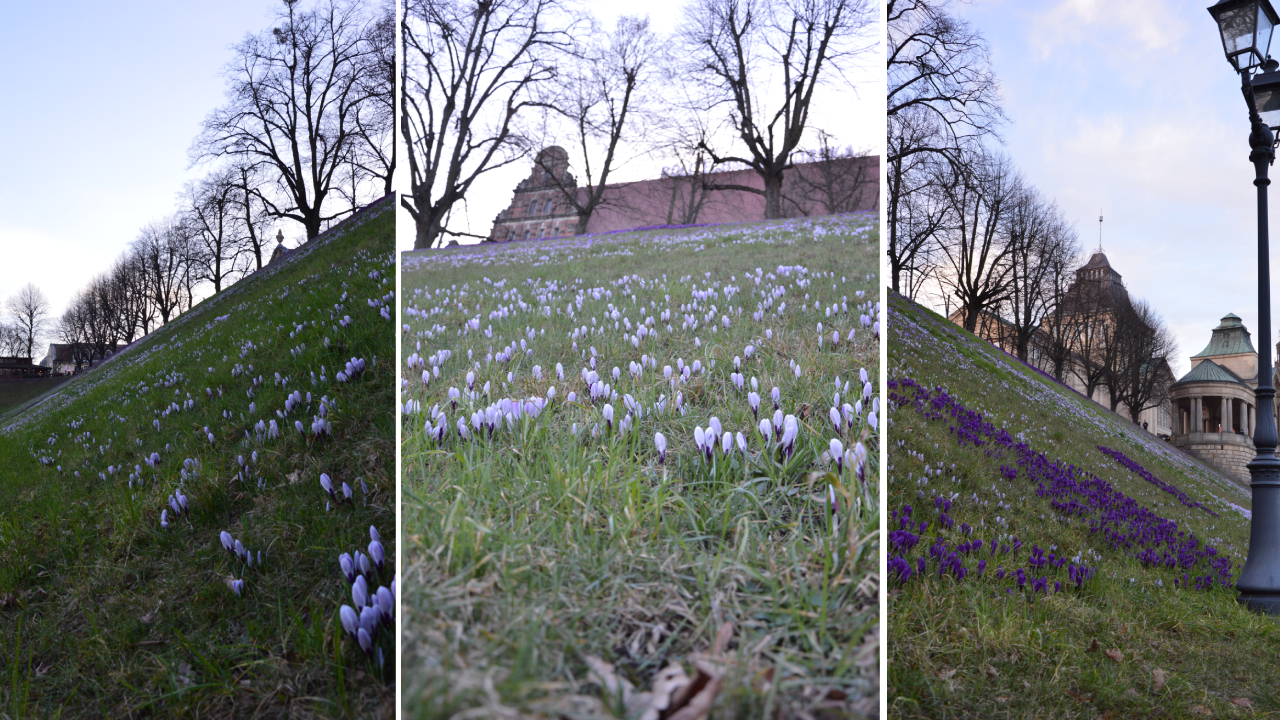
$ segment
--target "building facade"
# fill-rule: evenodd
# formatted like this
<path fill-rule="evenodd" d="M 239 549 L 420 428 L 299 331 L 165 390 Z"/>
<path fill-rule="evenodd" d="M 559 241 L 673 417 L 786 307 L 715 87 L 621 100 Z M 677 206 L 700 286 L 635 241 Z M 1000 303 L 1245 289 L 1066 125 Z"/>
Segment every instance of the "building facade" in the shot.
<path fill-rule="evenodd" d="M 589 234 L 655 226 L 749 222 L 765 219 L 764 195 L 743 188 L 763 190 L 763 181 L 753 169 L 689 175 L 666 173 L 660 179 L 605 185 L 601 203 L 595 208 L 584 231 Z M 488 240 L 500 242 L 574 235 L 578 222 L 577 211 L 569 196 L 585 206 L 588 189 L 577 187 L 577 181 L 569 169 L 569 154 L 562 148 L 553 145 L 538 152 L 529 175 L 516 186 L 511 204 L 496 216 Z M 879 157 L 867 156 L 796 164 L 783 175 L 783 212 L 789 217 L 811 216 L 879 209 Z"/>
<path fill-rule="evenodd" d="M 1250 477 L 1246 467 L 1256 453 L 1253 438 L 1256 416 L 1255 392 L 1258 382 L 1258 358 L 1249 333 L 1238 316 L 1228 313 L 1212 332 L 1209 344 L 1199 353 L 1190 358 L 1191 370 L 1171 387 L 1170 392 L 1174 423 L 1172 438 L 1174 444 L 1236 480 L 1247 483 Z"/>

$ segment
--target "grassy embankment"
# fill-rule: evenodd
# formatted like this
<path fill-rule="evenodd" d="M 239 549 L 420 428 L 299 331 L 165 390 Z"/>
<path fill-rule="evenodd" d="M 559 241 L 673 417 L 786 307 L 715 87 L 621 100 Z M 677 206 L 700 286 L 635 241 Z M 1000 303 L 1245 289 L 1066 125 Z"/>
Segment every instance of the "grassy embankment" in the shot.
<path fill-rule="evenodd" d="M 2 375 L 0 379 L 0 415 L 45 393 L 57 388 L 70 378 L 64 377 L 27 378 L 14 375 Z"/>
<path fill-rule="evenodd" d="M 825 454 L 832 438 L 869 449 L 868 468 L 877 468 L 877 435 L 870 429 L 860 370 L 878 387 L 878 342 L 861 316 L 878 316 L 878 232 L 875 216 L 651 231 L 405 255 L 403 401 L 412 403 L 403 428 L 405 495 L 405 701 L 411 717 L 445 718 L 465 709 L 491 717 L 627 717 L 617 694 L 605 691 L 587 663 L 598 657 L 639 690 L 649 690 L 658 671 L 678 662 L 692 678 L 696 660 L 724 677 L 710 718 L 858 717 L 878 703 L 878 504 L 874 471 L 862 486 L 850 466 L 840 481 Z M 770 391 L 778 386 L 782 411 L 800 418 L 792 461 L 777 464 L 747 400 L 756 379 L 762 419 L 774 415 Z M 477 431 L 469 419 L 504 398 L 531 401 L 538 414 Z M 716 447 L 709 462 L 695 446 L 695 426 L 709 426 L 713 416 L 735 437 L 729 454 Z M 838 380 L 850 420 L 837 435 L 829 416 Z M 593 360 L 608 394 L 593 400 L 583 376 Z M 435 407 L 445 414 L 443 442 L 429 437 Z M 718 634 L 731 632 L 723 654 L 707 656 Z M 828 484 L 839 498 L 834 518 L 827 513 Z M 664 463 L 654 444 L 658 431 L 668 442 Z M 680 362 L 702 366 L 681 382 Z M 741 360 L 742 390 L 733 382 L 735 356 Z M 458 419 L 465 421 L 472 440 L 459 439 Z M 474 372 L 474 399 L 468 393 L 467 373 Z"/>
<path fill-rule="evenodd" d="M 891 406 L 888 433 L 888 510 L 914 509 L 907 530 L 919 539 L 909 550 L 888 536 L 889 557 L 903 556 L 913 572 L 903 582 L 890 567 L 889 704 L 893 717 L 1201 717 L 1275 713 L 1280 707 L 1280 624 L 1238 606 L 1230 586 L 1242 566 L 1248 540 L 1248 492 L 1165 443 L 922 308 L 895 297 L 889 302 L 889 373 Z M 1097 448 L 1119 451 L 1165 486 L 1158 485 Z M 1034 547 L 1068 560 L 1062 568 L 1031 561 Z M 1152 558 L 1170 552 L 1174 567 L 1138 559 L 1149 550 Z M 929 390 L 929 401 L 920 406 L 903 398 L 924 397 L 905 378 Z M 1069 575 L 1074 564 L 1090 573 L 1079 588 Z M 952 551 L 966 571 L 940 570 Z M 1210 566 L 1216 557 L 1231 560 L 1226 575 Z M 1197 578 L 1214 575 L 1210 589 L 1197 589 Z M 982 415 L 966 417 L 947 397 Z M 940 540 L 947 546 L 934 557 L 928 550 Z M 1048 591 L 1031 588 L 1038 578 L 1047 579 Z M 889 532 L 905 528 L 891 516 Z M 1057 465 L 1030 462 L 1040 454 Z M 1026 586 L 1018 587 L 1017 569 L 1025 573 Z M 926 557 L 926 573 L 917 572 L 920 557 Z M 934 504 L 951 500 L 950 511 Z M 945 511 L 953 526 L 943 527 Z"/>
<path fill-rule="evenodd" d="M 367 301 L 382 298 L 394 309 L 393 214 L 387 202 L 310 243 L 280 266 L 265 269 L 193 309 L 102 366 L 4 417 L 0 440 L 0 712 L 9 717 L 117 717 L 392 716 L 395 687 L 342 632 L 337 609 L 353 600 L 337 565 L 340 552 L 368 549 L 370 525 L 378 527 L 394 564 L 394 322 Z M 321 472 L 356 489 L 352 502 L 329 503 L 318 479 Z M 224 550 L 219 535 L 226 530 L 254 554 L 251 566 Z M 353 356 L 366 360 L 365 370 L 344 383 L 336 375 Z M 324 403 L 329 434 L 312 430 Z M 181 493 L 188 507 L 179 517 L 168 505 Z M 378 645 L 391 652 L 393 632 L 382 632 Z M 286 413 L 286 398 L 296 391 L 303 399 Z M 389 584 L 394 565 L 379 578 Z M 238 596 L 230 581 L 244 581 Z"/>

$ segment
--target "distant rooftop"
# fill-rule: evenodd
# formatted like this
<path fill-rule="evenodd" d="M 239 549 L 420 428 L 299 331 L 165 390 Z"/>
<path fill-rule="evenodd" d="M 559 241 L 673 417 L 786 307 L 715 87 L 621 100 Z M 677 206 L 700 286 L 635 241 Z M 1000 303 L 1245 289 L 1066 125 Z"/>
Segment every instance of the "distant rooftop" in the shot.
<path fill-rule="evenodd" d="M 1256 353 L 1249 331 L 1245 328 L 1241 319 L 1233 313 L 1229 313 L 1221 319 L 1220 325 L 1213 330 L 1211 340 L 1203 350 L 1191 358 L 1202 358 L 1247 353 Z"/>
<path fill-rule="evenodd" d="M 1177 381 L 1177 385 L 1199 382 L 1222 382 L 1248 385 L 1242 379 L 1228 369 L 1217 364 L 1207 359 L 1198 364 L 1189 372 Z"/>

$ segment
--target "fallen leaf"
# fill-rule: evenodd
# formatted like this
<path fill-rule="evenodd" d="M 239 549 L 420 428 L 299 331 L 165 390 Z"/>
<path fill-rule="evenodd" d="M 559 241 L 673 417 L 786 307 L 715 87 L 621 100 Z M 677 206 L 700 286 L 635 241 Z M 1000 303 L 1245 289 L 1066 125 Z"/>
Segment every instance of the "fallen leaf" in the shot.
<path fill-rule="evenodd" d="M 608 694 L 622 698 L 625 705 L 635 690 L 634 686 L 626 679 L 615 674 L 613 665 L 593 655 L 589 655 L 584 658 L 589 668 L 588 679 L 600 685 Z"/>
<path fill-rule="evenodd" d="M 1104 654 L 1109 658 L 1118 663 L 1123 661 L 1124 654 L 1121 650 L 1117 649 L 1106 650 Z"/>
<path fill-rule="evenodd" d="M 1238 697 L 1231 700 L 1232 704 L 1242 708 L 1249 709 L 1253 709 L 1253 703 L 1249 700 L 1242 697 Z"/>
<path fill-rule="evenodd" d="M 1069 689 L 1065 689 L 1064 692 L 1070 697 L 1078 702 L 1089 702 L 1090 698 L 1079 693 L 1077 693 Z"/>
<path fill-rule="evenodd" d="M 154 612 L 149 612 L 140 618 L 140 622 L 144 624 L 151 624 L 154 620 Z"/>
<path fill-rule="evenodd" d="M 290 481 L 290 485 L 296 483 L 299 479 L 300 475 L 300 471 L 295 470 L 295 471 L 286 475 L 286 478 Z"/>
<path fill-rule="evenodd" d="M 713 655 L 719 655 L 724 653 L 728 648 L 729 643 L 732 639 L 734 628 L 734 624 L 726 620 L 721 626 L 713 643 L 710 653 Z"/>
<path fill-rule="evenodd" d="M 673 698 L 672 708 L 680 708 L 677 712 L 666 716 L 666 720 L 703 720 L 709 713 L 723 682 L 723 676 L 716 672 L 713 666 L 695 659 L 694 663 L 697 674 L 692 682 L 681 690 L 680 697 Z M 693 689 L 693 693 L 684 692 Z"/>
<path fill-rule="evenodd" d="M 1213 713 L 1210 709 L 1202 705 L 1193 705 L 1189 710 L 1191 714 L 1212 717 Z"/>
<path fill-rule="evenodd" d="M 940 679 L 944 680 L 948 680 L 956 674 L 957 670 L 953 668 L 947 668 L 942 670 L 938 671 L 937 675 Z"/>
<path fill-rule="evenodd" d="M 995 677 L 999 676 L 999 671 L 993 666 L 988 664 L 985 668 L 985 672 L 991 677 Z"/>
<path fill-rule="evenodd" d="M 1167 674 L 1161 668 L 1155 668 L 1152 673 L 1155 686 L 1155 690 L 1159 691 L 1165 686 L 1167 679 Z"/>
<path fill-rule="evenodd" d="M 1097 640 L 1095 638 L 1086 652 L 1095 652 L 1099 650 L 1100 646 Z"/>

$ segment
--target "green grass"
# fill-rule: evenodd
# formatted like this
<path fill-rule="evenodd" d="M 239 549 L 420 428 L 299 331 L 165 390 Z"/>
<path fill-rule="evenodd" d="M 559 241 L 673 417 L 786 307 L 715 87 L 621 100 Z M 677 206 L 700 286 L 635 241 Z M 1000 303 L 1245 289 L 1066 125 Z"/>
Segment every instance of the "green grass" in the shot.
<path fill-rule="evenodd" d="M 587 658 L 602 658 L 639 689 L 649 689 L 656 672 L 674 662 L 690 673 L 727 622 L 734 630 L 727 654 L 715 660 L 725 677 L 712 718 L 855 717 L 874 713 L 878 702 L 878 504 L 874 471 L 863 486 L 848 469 L 841 483 L 822 456 L 836 430 L 826 418 L 839 376 L 843 403 L 861 396 L 860 368 L 878 383 L 878 344 L 859 316 L 878 312 L 878 234 L 874 215 L 809 221 L 646 232 L 456 249 L 404 256 L 403 402 L 413 402 L 402 429 L 405 554 L 404 639 L 405 708 L 411 717 L 624 717 L 617 700 L 589 676 Z M 746 395 L 751 377 L 758 377 L 762 417 L 773 413 L 769 390 L 780 387 L 783 410 L 802 416 L 796 455 L 783 464 L 764 451 Z M 484 439 L 459 440 L 456 423 L 502 398 L 545 398 L 551 385 L 557 391 L 537 419 L 522 419 Z M 713 417 L 748 440 L 748 452 L 708 464 L 694 447 L 693 430 Z M 604 398 L 592 403 L 581 375 L 595 348 L 598 372 L 617 394 L 613 432 L 603 420 Z M 878 437 L 867 424 L 869 401 L 843 441 L 869 448 L 868 468 L 877 468 Z M 662 373 L 679 359 L 705 369 L 674 389 Z M 435 405 L 447 415 L 448 436 L 441 444 L 426 436 Z M 645 408 L 629 433 L 619 432 L 628 393 Z M 449 351 L 428 386 L 412 356 L 438 361 Z M 767 290 L 787 289 L 757 322 L 752 316 Z M 637 349 L 629 339 L 649 316 L 655 325 Z M 731 384 L 734 356 L 742 359 L 746 391 Z M 825 499 L 827 484 L 838 486 L 839 508 L 832 518 Z M 668 440 L 667 460 L 661 464 L 653 440 L 660 430 Z M 657 361 L 634 380 L 628 368 L 645 356 Z M 700 323 L 696 331 L 683 328 L 682 304 Z M 782 265 L 807 267 L 809 274 L 778 274 Z M 476 372 L 474 401 L 467 395 L 466 372 Z M 717 290 L 693 307 L 695 288 Z M 457 410 L 449 406 L 449 388 L 462 391 Z M 844 303 L 835 316 L 815 308 Z M 818 347 L 817 322 L 824 322 L 825 343 Z M 674 411 L 678 391 L 688 415 Z M 839 346 L 829 344 L 833 328 L 842 334 Z M 496 357 L 515 344 L 509 361 Z M 741 291 L 726 300 L 726 285 Z M 665 412 L 653 409 L 665 394 Z"/>
<path fill-rule="evenodd" d="M 1129 550 L 1113 549 L 1081 521 L 1064 522 L 1021 473 L 1013 481 L 1000 478 L 1000 466 L 1011 461 L 956 442 L 947 419 L 927 419 L 913 408 L 892 408 L 888 437 L 888 507 L 891 512 L 909 504 L 931 525 L 910 555 L 913 562 L 941 534 L 954 548 L 962 522 L 977 527 L 972 537 L 1018 536 L 1026 546 L 1018 553 L 997 557 L 980 578 L 974 571 L 976 557 L 968 560 L 970 575 L 958 582 L 931 563 L 929 577 L 889 584 L 889 708 L 893 718 L 1009 718 L 1273 716 L 1280 710 L 1280 693 L 1273 682 L 1280 668 L 1280 627 L 1275 620 L 1246 611 L 1227 587 L 1206 591 L 1174 589 L 1183 571 L 1142 566 Z M 888 380 L 910 378 L 927 387 L 940 387 L 1049 458 L 1079 466 L 1234 559 L 1237 576 L 1248 545 L 1248 523 L 1236 507 L 1249 508 L 1248 492 L 1116 415 L 1036 373 L 930 311 L 893 296 L 889 310 Z M 1033 543 L 1072 557 L 1083 551 L 1099 573 L 1083 587 L 1048 596 L 1006 592 L 1013 582 L 993 576 L 997 564 L 1009 571 L 1024 564 Z M 1096 450 L 1098 444 L 1116 449 L 1219 515 L 1188 507 Z M 932 499 L 942 492 L 959 494 L 951 513 L 957 529 L 940 531 Z M 1067 584 L 1065 568 L 1047 573 Z M 1241 698 L 1252 704 L 1252 711 L 1232 702 Z M 997 527 L 997 515 L 1009 524 Z"/>
<path fill-rule="evenodd" d="M 70 378 L 65 377 L 25 378 L 14 375 L 0 375 L 0 419 L 4 416 L 7 412 L 60 386 Z"/>
<path fill-rule="evenodd" d="M 370 524 L 381 528 L 390 559 L 394 557 L 394 395 L 393 324 L 366 302 L 394 291 L 393 214 L 387 202 L 317 240 L 285 264 L 264 270 L 195 308 L 115 358 L 7 417 L 0 443 L 0 714 L 6 717 L 245 717 L 393 715 L 395 686 L 343 635 L 337 608 L 352 601 L 337 564 L 338 553 L 366 547 Z M 322 472 L 356 487 L 355 501 L 327 508 L 317 476 Z M 323 395 L 329 398 L 331 437 L 300 436 L 292 424 L 299 418 L 309 427 Z M 223 550 L 218 534 L 225 529 L 263 559 L 249 568 Z M 161 512 L 178 489 L 188 498 L 189 511 L 160 528 Z M 348 383 L 335 382 L 335 375 L 352 356 L 366 358 L 367 368 Z M 286 396 L 295 389 L 314 398 L 281 421 Z M 275 418 L 283 428 L 279 439 L 258 438 L 253 426 Z M 225 580 L 244 579 L 244 595 L 235 596 Z M 238 478 L 240 455 L 249 463 L 248 479 Z M 344 314 L 355 320 L 349 327 L 335 327 Z M 384 652 L 395 647 L 385 631 Z"/>

